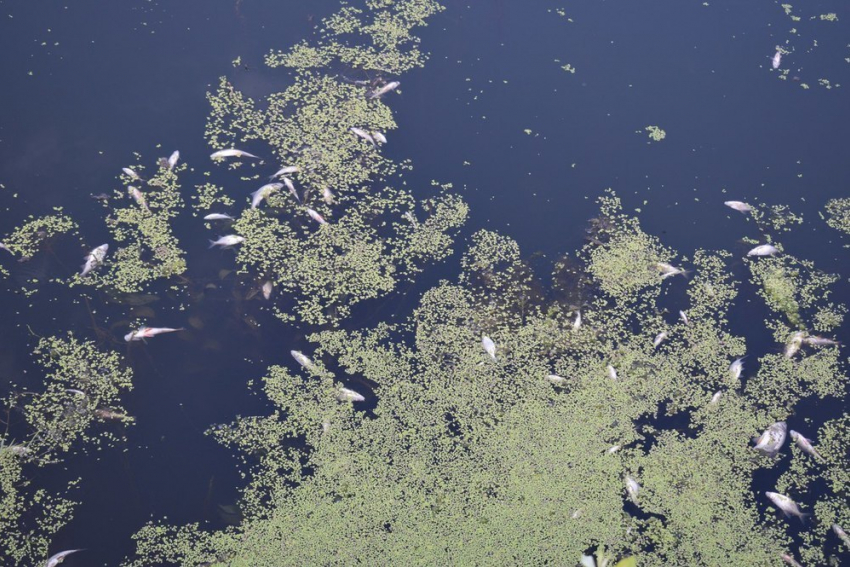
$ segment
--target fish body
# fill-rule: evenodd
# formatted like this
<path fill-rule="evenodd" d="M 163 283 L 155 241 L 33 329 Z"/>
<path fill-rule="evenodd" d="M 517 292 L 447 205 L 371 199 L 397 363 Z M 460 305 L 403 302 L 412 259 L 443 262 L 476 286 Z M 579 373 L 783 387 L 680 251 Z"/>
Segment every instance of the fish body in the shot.
<path fill-rule="evenodd" d="M 787 426 L 785 422 L 777 422 L 770 425 L 756 440 L 756 444 L 754 448 L 762 453 L 772 457 L 776 455 L 783 445 L 786 439 L 787 433 Z"/>
<path fill-rule="evenodd" d="M 679 312 L 680 318 L 685 325 L 689 325 L 689 321 L 685 311 L 681 310 Z"/>
<path fill-rule="evenodd" d="M 748 257 L 757 256 L 755 257 L 771 256 L 775 254 L 779 251 L 777 248 L 770 244 L 763 244 L 756 247 L 750 250 L 747 254 Z"/>
<path fill-rule="evenodd" d="M 743 366 L 743 357 L 737 359 L 730 364 L 729 370 L 733 380 L 738 380 L 742 374 Z"/>
<path fill-rule="evenodd" d="M 746 203 L 739 201 L 725 201 L 724 205 L 742 213 L 752 212 L 752 207 Z"/>
<path fill-rule="evenodd" d="M 832 524 L 831 528 L 836 535 L 845 545 L 850 550 L 850 538 L 842 528 L 837 524 Z"/>
<path fill-rule="evenodd" d="M 371 99 L 381 98 L 384 95 L 396 89 L 400 86 L 400 82 L 396 81 L 393 81 L 388 83 L 376 90 L 371 93 L 368 98 Z"/>
<path fill-rule="evenodd" d="M 790 434 L 791 437 L 802 451 L 818 459 L 822 459 L 822 457 L 813 446 L 811 440 L 805 437 L 801 434 L 791 429 Z"/>
<path fill-rule="evenodd" d="M 212 213 L 205 216 L 204 220 L 210 221 L 217 220 L 234 220 L 234 218 L 228 214 L 218 213 Z"/>
<path fill-rule="evenodd" d="M 789 358 L 793 358 L 799 351 L 807 334 L 803 331 L 796 331 L 791 335 L 784 348 L 784 355 Z"/>
<path fill-rule="evenodd" d="M 167 164 L 169 169 L 173 169 L 176 165 L 180 157 L 180 152 L 178 151 L 174 151 L 169 157 L 167 161 Z"/>
<path fill-rule="evenodd" d="M 306 208 L 306 211 L 311 218 L 320 224 L 327 224 L 327 222 L 319 213 L 314 210 L 310 208 Z"/>
<path fill-rule="evenodd" d="M 619 451 L 622 447 L 621 445 L 614 445 L 607 449 L 606 452 L 608 454 L 613 454 Z"/>
<path fill-rule="evenodd" d="M 279 177 L 283 175 L 287 175 L 300 172 L 300 168 L 297 166 L 285 166 L 272 175 L 271 178 Z"/>
<path fill-rule="evenodd" d="M 141 326 L 136 330 L 134 330 L 127 334 L 124 338 L 126 342 L 137 341 L 155 337 L 160 334 L 182 331 L 186 329 L 182 328 L 162 328 Z"/>
<path fill-rule="evenodd" d="M 582 321 L 581 312 L 577 311 L 576 319 L 573 323 L 572 327 L 574 330 L 578 330 L 581 326 L 582 325 Z"/>
<path fill-rule="evenodd" d="M 561 386 L 566 385 L 567 379 L 561 376 L 554 374 L 547 375 L 547 380 L 552 384 L 556 386 Z"/>
<path fill-rule="evenodd" d="M 668 338 L 668 333 L 664 331 L 662 331 L 657 335 L 653 341 L 653 347 L 656 348 L 665 340 Z"/>
<path fill-rule="evenodd" d="M 251 209 L 255 209 L 263 200 L 268 198 L 273 192 L 279 190 L 283 187 L 283 183 L 271 183 L 264 185 L 254 192 L 251 193 L 252 199 Z"/>
<path fill-rule="evenodd" d="M 91 250 L 89 254 L 86 256 L 85 261 L 80 274 L 83 277 L 93 270 L 102 265 L 108 250 L 108 244 L 103 244 Z"/>
<path fill-rule="evenodd" d="M 149 212 L 149 209 L 143 194 L 139 189 L 133 186 L 128 186 L 128 191 L 132 199 L 140 206 Z"/>
<path fill-rule="evenodd" d="M 679 275 L 686 275 L 686 271 L 680 268 L 675 267 L 670 264 L 661 262 L 654 264 L 661 274 L 661 278 L 665 279 L 672 276 Z"/>
<path fill-rule="evenodd" d="M 220 246 L 223 248 L 229 248 L 244 242 L 245 238 L 237 235 L 226 235 L 221 237 L 215 241 L 210 240 L 210 249 L 214 246 Z"/>
<path fill-rule="evenodd" d="M 125 413 L 119 412 L 106 408 L 99 408 L 94 411 L 95 416 L 102 420 L 122 420 L 128 418 L 128 417 Z"/>
<path fill-rule="evenodd" d="M 795 516 L 802 520 L 810 514 L 804 514 L 800 509 L 797 503 L 787 496 L 779 493 L 767 491 L 765 494 L 775 506 L 783 512 L 788 517 Z"/>
<path fill-rule="evenodd" d="M 835 346 L 840 344 L 840 342 L 835 340 L 823 337 L 815 336 L 806 336 L 803 340 L 804 344 L 815 346 Z"/>
<path fill-rule="evenodd" d="M 799 563 L 790 555 L 786 553 L 785 553 L 781 555 L 781 559 L 787 564 L 792 566 L 793 567 L 804 567 Z"/>
<path fill-rule="evenodd" d="M 494 361 L 497 360 L 496 355 L 496 346 L 494 342 L 488 336 L 484 335 L 482 338 L 482 345 L 485 351 Z"/>
<path fill-rule="evenodd" d="M 709 403 L 712 405 L 715 405 L 719 402 L 722 397 L 722 392 L 720 391 L 716 391 L 718 392 L 715 392 L 711 399 Z"/>
<path fill-rule="evenodd" d="M 626 489 L 630 500 L 637 506 L 637 498 L 640 491 L 641 487 L 637 481 L 633 477 L 626 475 L 625 479 Z"/>
<path fill-rule="evenodd" d="M 383 133 L 374 131 L 371 134 L 374 140 L 378 143 L 382 144 L 386 144 L 387 143 L 387 139 Z"/>
<path fill-rule="evenodd" d="M 74 549 L 60 552 L 48 558 L 48 559 L 44 565 L 44 567 L 55 567 L 63 562 L 66 557 L 72 554 L 83 550 L 81 549 Z"/>
<path fill-rule="evenodd" d="M 328 206 L 334 204 L 334 193 L 328 188 L 326 187 L 322 189 L 322 197 L 324 201 Z"/>
<path fill-rule="evenodd" d="M 373 137 L 366 131 L 357 127 L 353 127 L 349 129 L 352 133 L 375 146 L 377 145 Z"/>
<path fill-rule="evenodd" d="M 353 390 L 344 387 L 340 387 L 340 390 L 337 396 L 337 400 L 343 402 L 347 401 L 350 402 L 360 402 L 365 401 L 365 397 Z"/>
<path fill-rule="evenodd" d="M 776 52 L 772 59 L 772 68 L 774 69 L 778 69 L 781 63 L 782 57 L 782 55 L 780 51 L 776 51 Z"/>
<path fill-rule="evenodd" d="M 129 177 L 134 180 L 141 180 L 140 176 L 131 168 L 124 167 L 122 170 Z"/>
<path fill-rule="evenodd" d="M 314 365 L 310 358 L 305 355 L 299 351 L 291 350 L 291 354 L 294 359 L 302 366 L 308 369 L 313 369 Z"/>
<path fill-rule="evenodd" d="M 617 380 L 618 379 L 618 375 L 616 369 L 611 365 L 607 365 L 607 369 L 606 367 L 608 377 L 613 380 Z"/>
<path fill-rule="evenodd" d="M 283 177 L 282 180 L 290 192 L 298 203 L 301 204 L 301 198 L 300 198 L 292 180 L 287 177 Z"/>
<path fill-rule="evenodd" d="M 250 158 L 259 159 L 259 157 L 244 151 L 236 149 L 224 149 L 213 152 L 210 156 L 211 159 L 221 159 L 229 157 L 240 157 L 238 158 L 246 157 Z"/>
<path fill-rule="evenodd" d="M 270 281 L 265 281 L 262 286 L 261 289 L 264 299 L 269 300 L 271 296 L 273 289 L 273 283 Z"/>

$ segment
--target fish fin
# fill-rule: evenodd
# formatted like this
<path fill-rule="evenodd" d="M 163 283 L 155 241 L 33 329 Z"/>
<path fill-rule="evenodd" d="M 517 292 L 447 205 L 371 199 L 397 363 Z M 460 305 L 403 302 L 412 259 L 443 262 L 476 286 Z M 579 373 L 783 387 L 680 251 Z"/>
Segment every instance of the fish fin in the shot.
<path fill-rule="evenodd" d="M 800 513 L 798 516 L 801 522 L 804 524 L 806 523 L 805 520 L 808 516 L 809 517 L 813 515 L 810 513 Z"/>
<path fill-rule="evenodd" d="M 209 248 L 211 249 L 212 248 L 216 246 L 216 245 L 215 241 L 211 240 L 209 240 L 210 244 Z"/>

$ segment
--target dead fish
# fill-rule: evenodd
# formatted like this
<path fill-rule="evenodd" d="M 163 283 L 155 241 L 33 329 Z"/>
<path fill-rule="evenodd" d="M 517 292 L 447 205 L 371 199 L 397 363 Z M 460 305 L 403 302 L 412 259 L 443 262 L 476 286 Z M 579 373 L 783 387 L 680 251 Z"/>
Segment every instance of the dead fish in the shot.
<path fill-rule="evenodd" d="M 60 552 L 48 558 L 46 562 L 44 567 L 55 567 L 63 562 L 66 557 L 72 554 L 84 550 L 82 549 L 74 549 Z"/>
<path fill-rule="evenodd" d="M 803 339 L 803 343 L 813 346 L 836 346 L 840 344 L 840 342 L 835 340 L 823 337 L 815 336 L 808 336 Z"/>
<path fill-rule="evenodd" d="M 109 200 L 110 196 L 105 193 L 102 193 L 98 194 L 90 194 L 90 198 L 97 201 L 107 202 Z"/>
<path fill-rule="evenodd" d="M 13 254 L 13 253 L 4 243 L 0 242 L 0 250 L 3 250 Z"/>
<path fill-rule="evenodd" d="M 341 402 L 360 402 L 365 401 L 365 397 L 353 390 L 344 387 L 340 387 L 340 390 L 337 396 L 337 400 Z"/>
<path fill-rule="evenodd" d="M 799 351 L 807 334 L 803 331 L 796 331 L 791 335 L 784 348 L 784 353 L 786 357 L 793 358 Z"/>
<path fill-rule="evenodd" d="M 837 524 L 832 524 L 831 528 L 833 531 L 850 550 L 850 538 L 842 528 Z"/>
<path fill-rule="evenodd" d="M 325 187 L 322 191 L 322 197 L 324 201 L 327 205 L 334 205 L 334 194 L 329 188 Z"/>
<path fill-rule="evenodd" d="M 210 240 L 210 248 L 216 246 L 220 246 L 224 249 L 225 248 L 229 248 L 235 246 L 244 242 L 245 238 L 237 235 L 225 235 L 214 241 Z"/>
<path fill-rule="evenodd" d="M 75 394 L 84 397 L 88 396 L 84 392 L 78 389 L 68 388 L 65 389 L 66 392 Z"/>
<path fill-rule="evenodd" d="M 252 200 L 251 207 L 253 209 L 257 207 L 262 201 L 266 199 L 275 191 L 279 190 L 283 187 L 283 183 L 270 183 L 261 187 L 257 190 L 251 193 Z"/>
<path fill-rule="evenodd" d="M 722 396 L 722 392 L 721 391 L 717 391 L 712 397 L 709 403 L 712 405 L 716 405 L 720 400 Z"/>
<path fill-rule="evenodd" d="M 128 192 L 131 197 L 136 203 L 147 211 L 149 211 L 149 209 L 143 194 L 139 189 L 133 186 L 128 186 Z"/>
<path fill-rule="evenodd" d="M 244 151 L 236 149 L 224 149 L 213 152 L 210 156 L 211 159 L 221 159 L 231 157 L 236 157 L 240 158 L 245 157 L 250 158 L 259 159 L 259 157 Z"/>
<path fill-rule="evenodd" d="M 387 143 L 387 139 L 383 133 L 374 131 L 371 134 L 374 140 L 379 143 L 381 144 L 385 144 Z"/>
<path fill-rule="evenodd" d="M 485 351 L 494 361 L 497 360 L 496 355 L 496 346 L 494 342 L 488 336 L 484 335 L 482 337 L 482 345 Z"/>
<path fill-rule="evenodd" d="M 91 250 L 89 254 L 86 257 L 80 276 L 83 277 L 93 270 L 102 265 L 109 247 L 108 244 L 103 244 Z"/>
<path fill-rule="evenodd" d="M 613 454 L 619 451 L 622 447 L 621 445 L 614 445 L 605 451 L 608 454 Z"/>
<path fill-rule="evenodd" d="M 261 288 L 264 299 L 269 300 L 271 296 L 273 289 L 273 284 L 270 280 L 263 283 Z"/>
<path fill-rule="evenodd" d="M 778 49 L 772 59 L 772 65 L 773 69 L 778 69 L 781 63 L 782 58 L 782 54 Z"/>
<path fill-rule="evenodd" d="M 679 275 L 685 275 L 688 273 L 683 269 L 677 268 L 667 263 L 659 262 L 654 265 L 661 273 L 661 278 L 665 279 L 672 276 Z"/>
<path fill-rule="evenodd" d="M 176 332 L 186 330 L 183 328 L 162 328 L 141 326 L 136 330 L 134 330 L 124 336 L 125 341 L 127 342 L 143 340 L 148 338 L 152 338 L 160 334 Z"/>
<path fill-rule="evenodd" d="M 310 358 L 305 355 L 299 351 L 291 350 L 291 355 L 299 364 L 308 369 L 313 369 L 314 365 Z"/>
<path fill-rule="evenodd" d="M 400 86 L 400 82 L 396 81 L 393 81 L 388 83 L 376 90 L 371 93 L 368 98 L 373 99 L 379 98 L 388 93 L 396 89 Z"/>
<path fill-rule="evenodd" d="M 275 178 L 283 175 L 287 175 L 300 172 L 300 168 L 297 166 L 284 166 L 269 178 Z"/>
<path fill-rule="evenodd" d="M 637 481 L 632 477 L 626 474 L 625 478 L 625 482 L 628 495 L 630 500 L 636 505 L 638 504 L 637 499 L 639 493 L 641 489 L 641 487 Z"/>
<path fill-rule="evenodd" d="M 763 244 L 756 247 L 750 250 L 747 254 L 748 257 L 754 256 L 759 257 L 767 256 L 771 256 L 779 252 L 777 248 L 770 244 Z"/>
<path fill-rule="evenodd" d="M 306 208 L 306 211 L 311 218 L 320 224 L 327 224 L 327 222 L 319 213 L 314 210 L 310 208 Z"/>
<path fill-rule="evenodd" d="M 801 511 L 797 503 L 787 496 L 779 493 L 767 491 L 765 494 L 777 508 L 781 510 L 787 517 L 794 516 L 798 517 L 802 521 L 804 521 L 805 517 L 811 515 Z"/>
<path fill-rule="evenodd" d="M 418 225 L 418 222 L 415 216 L 412 211 L 408 211 L 402 215 L 402 217 L 409 221 L 414 226 Z"/>
<path fill-rule="evenodd" d="M 173 169 L 176 165 L 180 157 L 180 152 L 178 151 L 174 151 L 169 157 L 167 161 L 168 167 L 169 169 Z"/>
<path fill-rule="evenodd" d="M 781 555 L 781 559 L 787 564 L 792 566 L 793 567 L 804 567 L 799 563 L 790 555 L 786 553 L 785 553 Z"/>
<path fill-rule="evenodd" d="M 616 369 L 611 365 L 607 365 L 607 374 L 609 378 L 613 380 L 617 380 L 618 379 L 618 375 Z"/>
<path fill-rule="evenodd" d="M 791 429 L 790 434 L 791 437 L 802 451 L 808 454 L 817 459 L 822 459 L 822 456 L 818 452 L 813 446 L 811 440 L 805 437 L 799 433 Z"/>
<path fill-rule="evenodd" d="M 129 177 L 134 180 L 141 180 L 140 176 L 131 168 L 124 167 L 122 170 Z"/>
<path fill-rule="evenodd" d="M 105 408 L 99 408 L 94 411 L 94 415 L 102 420 L 123 420 L 129 418 L 126 414 L 121 412 L 117 412 L 111 409 Z"/>
<path fill-rule="evenodd" d="M 376 143 L 373 137 L 366 131 L 359 128 L 353 127 L 349 130 L 357 136 L 369 142 L 374 146 L 376 146 Z"/>
<path fill-rule="evenodd" d="M 681 310 L 679 312 L 680 318 L 685 325 L 689 325 L 689 321 L 685 311 Z"/>
<path fill-rule="evenodd" d="M 661 331 L 655 338 L 653 342 L 653 347 L 656 348 L 665 340 L 668 338 L 668 333 L 664 331 Z"/>
<path fill-rule="evenodd" d="M 742 213 L 752 212 L 752 207 L 746 203 L 739 201 L 725 201 L 724 205 Z"/>
<path fill-rule="evenodd" d="M 301 198 L 300 198 L 292 180 L 286 177 L 283 177 L 283 181 L 286 186 L 297 202 L 300 204 L 302 203 Z"/>
<path fill-rule="evenodd" d="M 204 220 L 210 221 L 217 220 L 234 220 L 234 217 L 227 214 L 219 213 L 212 213 L 205 216 Z"/>
<path fill-rule="evenodd" d="M 774 457 L 782 447 L 786 439 L 787 431 L 787 426 L 785 422 L 777 422 L 772 424 L 755 440 L 756 444 L 754 449 L 759 451 L 768 456 Z"/>
<path fill-rule="evenodd" d="M 733 380 L 738 380 L 742 374 L 743 366 L 743 361 L 744 357 L 742 357 L 737 359 L 730 364 L 729 370 Z"/>
<path fill-rule="evenodd" d="M 577 311 L 576 319 L 573 323 L 572 327 L 574 330 L 578 330 L 581 327 L 582 323 L 582 319 L 580 311 Z"/>
<path fill-rule="evenodd" d="M 564 386 L 568 380 L 561 376 L 554 374 L 547 375 L 547 379 L 552 385 L 557 386 Z"/>

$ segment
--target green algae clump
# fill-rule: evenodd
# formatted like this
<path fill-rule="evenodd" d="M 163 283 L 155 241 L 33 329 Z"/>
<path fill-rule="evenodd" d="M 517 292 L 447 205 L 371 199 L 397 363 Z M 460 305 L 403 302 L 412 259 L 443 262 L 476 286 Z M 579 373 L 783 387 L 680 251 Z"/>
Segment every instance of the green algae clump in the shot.
<path fill-rule="evenodd" d="M 846 234 L 850 234 L 850 198 L 842 198 L 838 199 L 832 199 L 827 202 L 826 208 L 827 224 L 832 228 L 840 231 Z"/>
<path fill-rule="evenodd" d="M 649 137 L 652 141 L 659 142 L 666 138 L 666 132 L 658 126 L 650 125 L 645 128 L 645 131 L 647 131 Z"/>

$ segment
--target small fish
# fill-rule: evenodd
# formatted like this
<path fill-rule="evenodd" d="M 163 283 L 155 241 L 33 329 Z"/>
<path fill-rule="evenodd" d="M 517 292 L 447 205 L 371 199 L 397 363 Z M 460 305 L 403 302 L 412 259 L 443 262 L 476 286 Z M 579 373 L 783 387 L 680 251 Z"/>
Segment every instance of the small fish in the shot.
<path fill-rule="evenodd" d="M 300 172 L 300 168 L 297 166 L 284 166 L 269 178 L 275 178 L 283 175 L 287 175 Z"/>
<path fill-rule="evenodd" d="M 840 538 L 843 543 L 850 549 L 850 538 L 842 528 L 837 524 L 832 524 L 831 528 L 836 535 L 836 536 Z"/>
<path fill-rule="evenodd" d="M 774 457 L 782 447 L 786 439 L 787 431 L 787 426 L 785 422 L 777 422 L 772 424 L 755 440 L 756 444 L 754 449 L 759 451 L 768 456 Z"/>
<path fill-rule="evenodd" d="M 557 386 L 563 386 L 567 383 L 567 379 L 561 376 L 554 374 L 547 375 L 547 379 L 552 385 Z"/>
<path fill-rule="evenodd" d="M 327 205 L 334 205 L 334 194 L 329 188 L 325 187 L 322 191 L 322 197 L 324 201 Z"/>
<path fill-rule="evenodd" d="M 415 216 L 412 211 L 408 211 L 402 215 L 402 217 L 409 221 L 409 222 L 415 226 L 419 224 Z"/>
<path fill-rule="evenodd" d="M 306 208 L 306 211 L 311 218 L 320 224 L 327 224 L 327 222 L 319 213 L 314 210 L 310 208 Z"/>
<path fill-rule="evenodd" d="M 94 411 L 94 415 L 102 420 L 123 420 L 129 418 L 125 413 L 119 412 L 106 408 L 99 408 Z"/>
<path fill-rule="evenodd" d="M 44 566 L 45 567 L 55 567 L 63 562 L 66 557 L 72 554 L 83 550 L 81 549 L 74 549 L 61 552 L 49 557 Z"/>
<path fill-rule="evenodd" d="M 753 210 L 751 206 L 746 203 L 739 201 L 725 201 L 724 205 L 742 213 L 750 212 Z"/>
<path fill-rule="evenodd" d="M 759 257 L 767 256 L 771 256 L 780 251 L 777 248 L 770 244 L 763 244 L 756 247 L 750 250 L 747 254 L 748 257 L 754 256 Z"/>
<path fill-rule="evenodd" d="M 110 196 L 105 193 L 101 193 L 99 194 L 90 194 L 90 198 L 94 200 L 101 201 L 105 203 L 109 200 Z"/>
<path fill-rule="evenodd" d="M 626 474 L 625 480 L 627 492 L 630 500 L 636 505 L 638 504 L 637 497 L 641 489 L 641 487 L 637 481 L 632 477 Z"/>
<path fill-rule="evenodd" d="M 365 401 L 365 397 L 353 390 L 344 387 L 340 387 L 340 390 L 337 396 L 337 400 L 343 402 L 347 401 L 350 402 L 360 402 Z"/>
<path fill-rule="evenodd" d="M 228 214 L 218 213 L 212 213 L 205 216 L 204 220 L 210 221 L 217 220 L 234 220 L 234 218 Z"/>
<path fill-rule="evenodd" d="M 291 354 L 294 359 L 302 366 L 308 369 L 313 369 L 314 365 L 310 358 L 305 355 L 299 351 L 291 350 Z"/>
<path fill-rule="evenodd" d="M 484 335 L 482 337 L 482 345 L 487 354 L 491 357 L 494 361 L 497 360 L 496 355 L 496 346 L 494 342 L 488 336 Z"/>
<path fill-rule="evenodd" d="M 803 331 L 796 331 L 791 335 L 784 348 L 784 353 L 786 357 L 793 358 L 799 351 L 807 334 Z"/>
<path fill-rule="evenodd" d="M 134 180 L 141 180 L 140 176 L 131 168 L 124 167 L 122 170 L 129 177 Z"/>
<path fill-rule="evenodd" d="M 738 380 L 742 374 L 743 368 L 743 361 L 744 357 L 742 357 L 737 359 L 730 364 L 729 370 L 733 380 Z"/>
<path fill-rule="evenodd" d="M 578 330 L 581 327 L 582 323 L 582 319 L 580 311 L 577 311 L 576 319 L 573 323 L 572 327 L 574 330 Z"/>
<path fill-rule="evenodd" d="M 374 131 L 371 134 L 374 140 L 379 143 L 381 144 L 385 144 L 387 143 L 387 139 L 383 133 Z"/>
<path fill-rule="evenodd" d="M 653 347 L 656 348 L 665 340 L 668 338 L 668 333 L 664 331 L 661 331 L 655 338 L 653 342 Z"/>
<path fill-rule="evenodd" d="M 777 508 L 781 510 L 787 517 L 794 516 L 798 517 L 802 521 L 804 521 L 805 517 L 810 515 L 801 511 L 797 503 L 787 496 L 785 495 L 768 491 L 765 494 Z"/>
<path fill-rule="evenodd" d="M 580 559 L 580 563 L 582 567 L 597 567 L 597 565 L 594 557 L 589 555 L 585 555 L 583 554 Z M 576 517 L 578 516 L 573 516 Z"/>
<path fill-rule="evenodd" d="M 689 321 L 685 311 L 681 310 L 679 312 L 680 318 L 685 325 L 689 325 Z"/>
<path fill-rule="evenodd" d="M 0 242 L 0 250 L 3 250 L 10 253 L 14 254 L 4 243 Z"/>
<path fill-rule="evenodd" d="M 229 248 L 235 246 L 244 242 L 245 238 L 237 235 L 227 235 L 221 237 L 215 241 L 210 240 L 210 248 L 216 246 L 220 246 L 224 249 L 225 248 Z"/>
<path fill-rule="evenodd" d="M 368 98 L 373 99 L 379 98 L 388 93 L 396 89 L 400 86 L 400 82 L 396 81 L 393 81 L 388 83 L 376 90 L 371 93 Z"/>
<path fill-rule="evenodd" d="M 790 434 L 791 437 L 802 451 L 808 454 L 817 459 L 822 459 L 822 456 L 818 452 L 813 446 L 811 440 L 805 437 L 799 433 L 791 429 Z"/>
<path fill-rule="evenodd" d="M 78 389 L 76 389 L 68 388 L 64 390 L 69 393 L 73 393 L 81 396 L 86 397 L 86 393 Z"/>
<path fill-rule="evenodd" d="M 776 52 L 772 59 L 772 65 L 773 69 L 778 69 L 781 63 L 782 58 L 782 54 L 780 51 L 776 51 Z"/>
<path fill-rule="evenodd" d="M 149 209 L 143 194 L 139 189 L 133 186 L 128 186 L 128 191 L 130 196 L 136 203 L 147 211 L 149 211 Z"/>
<path fill-rule="evenodd" d="M 836 346 L 840 344 L 840 342 L 835 340 L 823 337 L 815 336 L 808 336 L 803 339 L 803 341 L 805 344 L 813 346 Z"/>
<path fill-rule="evenodd" d="M 259 157 L 244 151 L 236 149 L 224 149 L 213 152 L 210 156 L 211 159 L 221 159 L 229 157 L 236 157 L 240 158 L 245 157 L 259 159 Z"/>
<path fill-rule="evenodd" d="M 284 176 L 282 179 L 284 183 L 297 202 L 300 204 L 302 203 L 301 198 L 300 198 L 292 180 Z"/>
<path fill-rule="evenodd" d="M 362 129 L 353 127 L 349 130 L 357 136 L 369 142 L 374 146 L 376 146 L 376 143 L 373 137 L 369 133 Z"/>
<path fill-rule="evenodd" d="M 273 289 L 273 281 L 267 281 L 262 284 L 261 289 L 264 299 L 269 300 L 271 296 Z"/>
<path fill-rule="evenodd" d="M 152 338 L 160 334 L 182 331 L 184 331 L 184 328 L 161 328 L 141 326 L 136 330 L 134 330 L 124 336 L 125 341 L 127 342 L 143 340 L 147 338 Z"/>
<path fill-rule="evenodd" d="M 717 391 L 712 397 L 709 403 L 712 405 L 716 405 L 720 400 L 722 396 L 723 393 L 721 391 Z"/>
<path fill-rule="evenodd" d="M 616 369 L 611 365 L 607 365 L 607 374 L 609 378 L 613 380 L 617 380 L 618 379 L 618 375 Z"/>
<path fill-rule="evenodd" d="M 661 278 L 665 279 L 672 276 L 679 275 L 685 275 L 688 273 L 683 269 L 677 268 L 667 263 L 659 262 L 654 265 L 661 273 Z"/>
<path fill-rule="evenodd" d="M 252 201 L 251 208 L 254 209 L 264 200 L 268 198 L 274 191 L 278 191 L 283 187 L 283 183 L 270 183 L 265 185 L 264 185 L 257 190 L 251 193 Z"/>
<path fill-rule="evenodd" d="M 607 455 L 608 454 L 613 454 L 619 451 L 622 447 L 621 445 L 615 445 L 606 450 Z"/>
<path fill-rule="evenodd" d="M 786 553 L 785 553 L 781 555 L 781 559 L 787 564 L 792 566 L 793 567 L 804 567 L 799 563 L 790 555 Z"/>
<path fill-rule="evenodd" d="M 102 265 L 109 247 L 108 244 L 103 244 L 91 250 L 85 259 L 85 263 L 80 274 L 83 277 L 93 270 Z"/>
<path fill-rule="evenodd" d="M 174 151 L 170 156 L 167 161 L 168 167 L 169 169 L 173 169 L 176 165 L 180 157 L 180 152 L 178 151 Z"/>

